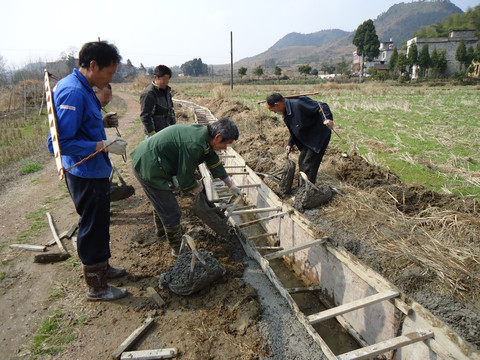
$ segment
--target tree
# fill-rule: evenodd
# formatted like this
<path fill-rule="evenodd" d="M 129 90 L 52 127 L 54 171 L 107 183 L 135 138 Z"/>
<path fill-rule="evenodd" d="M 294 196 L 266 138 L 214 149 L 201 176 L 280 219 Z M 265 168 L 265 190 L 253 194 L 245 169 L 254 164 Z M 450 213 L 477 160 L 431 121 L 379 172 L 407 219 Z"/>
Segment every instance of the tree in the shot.
<path fill-rule="evenodd" d="M 201 58 L 193 58 L 195 59 L 185 62 L 187 63 L 182 64 L 180 68 L 184 73 L 185 75 L 190 76 L 196 77 L 204 75 L 208 75 L 208 66 L 202 62 Z"/>
<path fill-rule="evenodd" d="M 346 61 L 344 58 L 342 61 L 336 64 L 335 71 L 336 74 L 348 75 L 350 72 L 350 66 Z"/>
<path fill-rule="evenodd" d="M 400 53 L 398 56 L 397 62 L 396 65 L 396 69 L 400 74 L 402 77 L 406 72 L 406 70 L 409 63 L 407 58 L 404 53 Z"/>
<path fill-rule="evenodd" d="M 427 71 L 431 66 L 431 60 L 429 52 L 428 44 L 424 44 L 419 54 L 418 61 L 419 66 L 422 77 L 426 77 Z"/>
<path fill-rule="evenodd" d="M 283 75 L 282 74 L 282 69 L 278 66 L 276 64 L 274 71 L 274 75 L 279 76 Z"/>
<path fill-rule="evenodd" d="M 247 68 L 242 66 L 242 68 L 241 66 L 238 70 L 238 74 L 242 77 L 241 78 L 243 78 L 243 76 L 245 76 L 247 72 Z"/>
<path fill-rule="evenodd" d="M 475 52 L 472 45 L 467 50 L 465 62 L 464 64 L 466 69 L 472 64 L 472 62 L 475 58 Z"/>
<path fill-rule="evenodd" d="M 311 72 L 311 75 L 316 76 L 318 76 L 318 72 L 319 73 L 317 69 L 313 69 Z"/>
<path fill-rule="evenodd" d="M 263 74 L 263 69 L 261 65 L 260 65 L 256 67 L 253 72 L 254 74 L 254 75 L 258 76 L 259 79 Z"/>
<path fill-rule="evenodd" d="M 408 63 L 410 67 L 409 69 L 409 73 L 412 74 L 413 67 L 416 65 L 418 65 L 418 51 L 416 43 L 415 43 L 411 45 L 409 49 L 407 59 L 408 59 Z"/>
<path fill-rule="evenodd" d="M 328 74 L 334 73 L 335 69 L 335 65 L 329 64 L 322 64 L 320 69 L 325 75 L 325 73 Z"/>
<path fill-rule="evenodd" d="M 305 76 L 305 80 L 306 78 L 306 76 L 311 73 L 312 67 L 309 65 L 301 65 L 298 67 L 298 71 Z"/>
<path fill-rule="evenodd" d="M 395 70 L 398 58 L 398 51 L 396 46 L 395 46 L 392 52 L 392 54 L 389 61 L 389 69 L 391 70 Z"/>
<path fill-rule="evenodd" d="M 437 51 L 435 47 L 431 55 L 432 71 L 432 75 L 436 77 L 437 77 L 444 74 L 447 66 L 446 54 L 446 50 L 441 51 Z"/>
<path fill-rule="evenodd" d="M 463 70 L 462 69 L 462 65 L 465 64 L 467 54 L 466 47 L 464 39 L 461 39 L 461 40 L 457 48 L 455 55 L 455 59 L 460 62 L 459 67 L 459 71 Z"/>
<path fill-rule="evenodd" d="M 380 54 L 379 50 L 380 44 L 373 21 L 369 19 L 359 26 L 357 29 L 352 42 L 357 48 L 357 54 L 362 56 L 362 63 L 361 72 L 363 75 L 364 69 L 364 61 L 366 56 L 367 61 L 371 61 Z"/>
<path fill-rule="evenodd" d="M 5 64 L 3 56 L 0 55 L 0 87 L 3 87 L 5 84 L 6 86 L 7 80 Z"/>

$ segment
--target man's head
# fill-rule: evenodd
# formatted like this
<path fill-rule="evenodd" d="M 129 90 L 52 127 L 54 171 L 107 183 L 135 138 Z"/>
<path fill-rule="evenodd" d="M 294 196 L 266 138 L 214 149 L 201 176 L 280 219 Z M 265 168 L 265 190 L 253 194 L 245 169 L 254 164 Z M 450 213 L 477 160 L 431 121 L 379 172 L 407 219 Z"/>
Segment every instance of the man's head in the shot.
<path fill-rule="evenodd" d="M 232 144 L 234 140 L 238 140 L 239 136 L 239 131 L 237 126 L 231 119 L 227 118 L 221 118 L 215 122 L 208 125 L 207 126 L 210 138 L 210 143 L 213 150 L 225 150 L 228 144 Z"/>
<path fill-rule="evenodd" d="M 154 84 L 163 89 L 166 89 L 169 83 L 169 81 L 172 76 L 172 72 L 170 68 L 164 65 L 158 65 L 154 70 Z"/>
<path fill-rule="evenodd" d="M 112 97 L 112 89 L 110 84 L 108 84 L 102 89 L 95 88 L 95 92 L 100 101 L 102 105 L 102 107 L 105 107 L 111 101 Z"/>
<path fill-rule="evenodd" d="M 282 95 L 278 93 L 273 93 L 267 97 L 266 100 L 267 108 L 271 111 L 276 113 L 283 114 L 285 111 L 285 101 Z"/>
<path fill-rule="evenodd" d="M 117 67 L 121 60 L 121 57 L 115 45 L 102 41 L 95 42 L 85 43 L 79 53 L 79 62 L 80 70 L 87 79 L 91 86 L 96 86 L 101 89 L 102 89 L 113 80 L 113 76 L 117 69 Z"/>

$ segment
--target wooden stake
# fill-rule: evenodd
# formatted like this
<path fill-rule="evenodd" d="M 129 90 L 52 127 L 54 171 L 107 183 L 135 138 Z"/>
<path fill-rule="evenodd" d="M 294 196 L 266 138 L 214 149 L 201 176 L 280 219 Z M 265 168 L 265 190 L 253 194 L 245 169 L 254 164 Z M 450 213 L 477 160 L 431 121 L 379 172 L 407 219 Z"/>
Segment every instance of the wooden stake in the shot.
<path fill-rule="evenodd" d="M 122 353 L 120 360 L 132 359 L 133 360 L 145 360 L 168 359 L 177 357 L 179 351 L 175 348 L 167 348 L 165 349 L 142 350 L 136 351 L 131 351 Z"/>
<path fill-rule="evenodd" d="M 67 253 L 61 252 L 63 253 L 51 253 L 39 254 L 34 256 L 34 263 L 52 263 L 62 261 L 67 259 L 71 256 Z"/>
<path fill-rule="evenodd" d="M 43 252 L 46 250 L 46 246 L 31 245 L 25 244 L 11 244 L 10 247 L 14 248 L 18 248 L 31 251 Z"/>
<path fill-rule="evenodd" d="M 47 216 L 50 228 L 56 242 L 61 251 L 62 251 L 68 254 L 69 253 L 67 249 L 64 246 L 62 241 L 59 237 L 55 226 L 53 217 L 51 216 L 49 212 L 47 212 L 46 215 Z"/>
<path fill-rule="evenodd" d="M 153 287 L 149 287 L 148 286 L 147 291 L 157 304 L 161 307 L 165 302 L 161 297 L 156 291 Z"/>
<path fill-rule="evenodd" d="M 142 324 L 142 325 L 132 332 L 132 334 L 125 340 L 122 343 L 112 354 L 112 358 L 118 360 L 123 352 L 127 350 L 152 326 L 154 322 L 154 318 L 148 317 Z"/>

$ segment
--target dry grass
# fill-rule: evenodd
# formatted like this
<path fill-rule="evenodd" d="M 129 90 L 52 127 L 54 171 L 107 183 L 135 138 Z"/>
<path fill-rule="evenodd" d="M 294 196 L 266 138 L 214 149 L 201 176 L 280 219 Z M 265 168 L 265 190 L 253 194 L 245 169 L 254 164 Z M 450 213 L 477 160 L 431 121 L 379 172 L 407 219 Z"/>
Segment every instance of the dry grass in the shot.
<path fill-rule="evenodd" d="M 435 276 L 442 285 L 437 291 L 449 292 L 472 304 L 480 300 L 480 249 L 477 242 L 480 237 L 480 219 L 474 215 L 450 211 L 443 211 L 437 208 L 431 207 L 413 216 L 406 215 L 393 206 L 379 200 L 375 193 L 370 191 L 361 191 L 357 188 L 343 187 L 348 196 L 337 199 L 333 205 L 325 209 L 323 216 L 341 223 L 357 236 L 360 243 L 381 254 L 381 258 L 392 260 L 382 266 L 384 274 L 392 281 L 396 282 L 414 269 L 418 276 L 424 277 Z M 359 228 L 359 224 L 370 224 L 369 228 Z M 383 229 L 389 229 L 387 234 Z"/>

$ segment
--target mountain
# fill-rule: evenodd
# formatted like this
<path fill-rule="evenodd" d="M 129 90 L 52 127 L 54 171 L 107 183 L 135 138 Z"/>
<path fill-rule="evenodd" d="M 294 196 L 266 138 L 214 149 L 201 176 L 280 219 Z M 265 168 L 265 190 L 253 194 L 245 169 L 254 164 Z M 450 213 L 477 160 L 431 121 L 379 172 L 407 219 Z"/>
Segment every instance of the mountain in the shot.
<path fill-rule="evenodd" d="M 319 69 L 322 64 L 334 64 L 343 60 L 350 61 L 352 54 L 356 49 L 352 42 L 355 32 L 348 32 L 337 29 L 331 30 L 322 30 L 311 34 L 289 33 L 264 52 L 255 56 L 242 59 L 235 63 L 235 67 L 243 66 L 251 69 L 256 66 L 260 65 L 265 68 L 272 68 L 277 65 L 285 69 L 300 64 L 308 64 Z M 379 15 L 374 21 L 375 28 L 380 41 L 387 41 L 391 39 L 398 48 L 409 39 L 413 37 L 413 33 L 422 26 L 431 25 L 444 20 L 447 16 L 464 12 L 448 0 L 424 1 L 405 3 L 400 3 L 392 6 L 385 12 Z"/>

